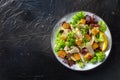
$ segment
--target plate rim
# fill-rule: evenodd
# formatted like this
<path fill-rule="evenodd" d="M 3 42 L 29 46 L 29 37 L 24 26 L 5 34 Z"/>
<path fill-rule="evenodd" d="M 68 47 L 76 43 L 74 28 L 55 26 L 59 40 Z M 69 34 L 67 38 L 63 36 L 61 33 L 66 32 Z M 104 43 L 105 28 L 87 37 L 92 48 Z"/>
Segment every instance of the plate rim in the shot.
<path fill-rule="evenodd" d="M 87 11 L 74 11 L 76 12 L 71 12 L 67 14 L 60 18 L 54 26 L 52 30 L 51 37 L 51 45 L 52 51 L 55 57 L 60 64 L 61 62 L 61 64 L 69 69 L 70 69 L 74 71 L 88 71 L 96 68 L 103 64 L 108 58 L 110 54 L 112 47 L 112 36 L 109 28 L 105 21 L 105 19 L 104 21 L 101 17 L 94 13 Z M 72 68 L 63 62 L 60 61 L 60 59 L 56 54 L 54 50 L 53 44 L 54 40 L 53 37 L 54 39 L 55 35 L 54 33 L 56 33 L 56 29 L 57 25 L 61 22 L 61 20 L 68 16 L 68 15 L 77 13 L 78 12 L 84 12 L 86 14 L 87 13 L 93 15 L 94 15 L 101 20 L 103 20 L 105 23 L 108 29 L 108 31 L 110 35 L 109 38 L 110 36 L 110 40 L 107 41 L 110 41 L 110 45 L 108 50 L 109 50 L 108 54 L 105 58 L 103 62 L 96 63 L 99 65 L 94 64 L 96 65 L 96 66 L 92 68 L 88 69 L 80 69 L 79 67 L 79 70 L 77 69 Z M 72 17 L 71 15 L 70 17 Z M 58 28 L 59 28 L 59 27 L 58 26 Z"/>

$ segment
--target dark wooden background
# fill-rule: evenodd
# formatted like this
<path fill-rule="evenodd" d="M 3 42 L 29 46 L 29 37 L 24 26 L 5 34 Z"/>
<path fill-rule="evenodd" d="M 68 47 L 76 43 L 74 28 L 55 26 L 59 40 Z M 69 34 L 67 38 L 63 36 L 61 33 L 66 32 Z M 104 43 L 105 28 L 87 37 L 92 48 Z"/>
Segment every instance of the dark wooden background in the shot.
<path fill-rule="evenodd" d="M 0 80 L 120 80 L 120 0 L 0 0 Z M 109 57 L 105 63 L 97 68 L 93 70 L 85 72 L 78 72 L 70 70 L 65 67 L 58 62 L 55 58 L 51 49 L 50 40 L 51 32 L 54 26 L 59 19 L 65 15 L 71 12 L 76 11 L 81 11 L 79 10 L 83 10 L 92 12 L 100 16 L 105 20 L 109 27 L 112 34 L 113 43 L 111 52 Z"/>

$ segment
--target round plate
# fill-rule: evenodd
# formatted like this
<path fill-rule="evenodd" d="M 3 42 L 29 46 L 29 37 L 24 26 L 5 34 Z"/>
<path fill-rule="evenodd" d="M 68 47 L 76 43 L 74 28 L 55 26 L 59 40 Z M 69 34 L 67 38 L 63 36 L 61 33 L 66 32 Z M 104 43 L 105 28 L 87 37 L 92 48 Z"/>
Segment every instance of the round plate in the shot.
<path fill-rule="evenodd" d="M 53 52 L 57 60 L 62 64 L 68 68 L 72 70 L 79 71 L 85 71 L 90 70 L 102 64 L 108 57 L 111 50 L 112 43 L 112 39 L 110 31 L 107 25 L 107 31 L 106 29 L 105 33 L 108 39 L 108 47 L 106 51 L 105 52 L 106 56 L 103 62 L 99 62 L 95 64 L 93 64 L 87 63 L 85 67 L 84 68 L 80 68 L 78 65 L 74 65 L 70 67 L 70 66 L 67 65 L 69 64 L 65 64 L 62 60 L 62 59 L 57 56 L 54 50 L 54 46 L 55 42 L 56 31 L 60 28 L 61 23 L 65 21 L 68 22 L 69 22 L 73 19 L 71 18 L 78 12 L 73 12 L 71 13 L 66 15 L 61 19 L 60 19 L 54 27 L 52 32 L 51 39 L 51 44 Z M 84 10 L 85 15 L 90 15 L 90 16 L 94 15 L 98 21 L 102 20 L 105 21 L 103 19 L 93 13 L 85 11 Z"/>

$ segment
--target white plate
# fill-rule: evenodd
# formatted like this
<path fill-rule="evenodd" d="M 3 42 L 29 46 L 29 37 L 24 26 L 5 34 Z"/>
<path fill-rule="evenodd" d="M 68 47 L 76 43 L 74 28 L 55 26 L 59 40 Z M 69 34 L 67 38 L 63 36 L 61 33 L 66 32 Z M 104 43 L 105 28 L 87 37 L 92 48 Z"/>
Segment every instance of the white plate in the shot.
<path fill-rule="evenodd" d="M 105 32 L 106 36 L 107 34 L 108 42 L 108 47 L 106 51 L 105 52 L 106 56 L 103 62 L 99 62 L 95 64 L 93 64 L 87 63 L 84 68 L 80 68 L 77 64 L 70 67 L 69 65 L 64 63 L 62 59 L 57 56 L 54 50 L 54 46 L 55 42 L 56 31 L 60 28 L 60 26 L 63 21 L 69 22 L 73 19 L 71 18 L 78 12 L 73 12 L 69 14 L 64 16 L 63 18 L 59 20 L 53 29 L 51 37 L 51 44 L 53 52 L 58 61 L 62 64 L 68 68 L 72 70 L 79 71 L 85 71 L 90 70 L 102 64 L 108 57 L 111 50 L 112 44 L 112 39 L 110 31 L 107 25 L 107 30 Z M 102 20 L 105 21 L 103 19 L 96 15 L 90 12 L 84 11 L 85 15 L 92 15 L 90 16 L 94 15 L 95 15 L 95 16 L 98 21 Z"/>

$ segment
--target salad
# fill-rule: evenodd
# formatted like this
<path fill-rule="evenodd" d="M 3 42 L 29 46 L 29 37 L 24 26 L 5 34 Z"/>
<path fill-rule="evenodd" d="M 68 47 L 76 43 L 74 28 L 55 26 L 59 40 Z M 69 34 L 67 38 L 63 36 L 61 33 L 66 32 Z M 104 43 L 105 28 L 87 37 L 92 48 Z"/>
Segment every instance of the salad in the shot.
<path fill-rule="evenodd" d="M 80 68 L 84 68 L 88 63 L 93 64 L 99 63 L 103 61 L 105 61 L 104 60 L 106 56 L 105 51 L 107 50 L 108 44 L 108 40 L 106 35 L 105 32 L 107 30 L 107 26 L 103 20 L 98 21 L 95 16 L 96 15 L 87 15 L 82 11 L 80 12 L 78 12 L 73 16 L 71 21 L 69 22 L 66 21 L 62 22 L 58 30 L 57 30 L 55 39 L 54 48 L 55 53 L 59 58 L 63 60 L 64 63 L 70 66 L 70 67 L 74 65 L 78 65 Z"/>

